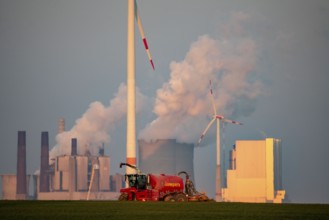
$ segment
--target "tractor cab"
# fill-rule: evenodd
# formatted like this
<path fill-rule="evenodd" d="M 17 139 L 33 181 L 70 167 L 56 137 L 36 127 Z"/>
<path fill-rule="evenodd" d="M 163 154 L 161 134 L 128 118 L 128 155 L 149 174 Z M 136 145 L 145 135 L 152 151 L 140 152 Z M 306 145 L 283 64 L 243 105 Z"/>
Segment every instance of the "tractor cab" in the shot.
<path fill-rule="evenodd" d="M 147 176 L 144 174 L 125 174 L 125 179 L 126 183 L 128 179 L 128 181 L 129 187 L 133 187 L 137 189 L 138 190 L 145 190 L 147 185 Z"/>

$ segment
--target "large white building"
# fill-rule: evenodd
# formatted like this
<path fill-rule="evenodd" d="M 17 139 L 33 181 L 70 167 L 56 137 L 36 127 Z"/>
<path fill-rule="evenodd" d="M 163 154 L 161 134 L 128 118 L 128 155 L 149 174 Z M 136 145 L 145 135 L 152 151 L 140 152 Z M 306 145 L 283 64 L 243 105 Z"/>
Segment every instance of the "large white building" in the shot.
<path fill-rule="evenodd" d="M 258 202 L 262 203 L 264 202 L 281 203 L 285 195 L 285 191 L 282 186 L 282 163 L 281 154 L 282 148 L 280 139 L 267 138 L 264 140 L 240 140 L 236 141 L 235 149 L 231 151 L 230 167 L 227 171 L 227 187 L 222 189 L 223 201 L 230 202 Z"/>

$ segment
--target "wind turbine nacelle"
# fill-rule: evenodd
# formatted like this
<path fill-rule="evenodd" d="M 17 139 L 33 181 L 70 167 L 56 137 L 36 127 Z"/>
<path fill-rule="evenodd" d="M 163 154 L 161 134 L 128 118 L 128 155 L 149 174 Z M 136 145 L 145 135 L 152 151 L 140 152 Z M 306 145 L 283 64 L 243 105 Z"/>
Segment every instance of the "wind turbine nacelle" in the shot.
<path fill-rule="evenodd" d="M 224 119 L 224 117 L 220 115 L 215 115 L 216 120 L 217 119 L 221 119 L 219 120 Z"/>

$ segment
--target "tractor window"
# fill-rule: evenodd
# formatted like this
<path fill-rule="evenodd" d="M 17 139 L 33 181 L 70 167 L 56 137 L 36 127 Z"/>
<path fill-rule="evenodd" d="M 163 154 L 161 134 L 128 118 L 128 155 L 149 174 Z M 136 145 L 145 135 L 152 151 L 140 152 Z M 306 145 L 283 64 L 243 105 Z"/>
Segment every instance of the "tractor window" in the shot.
<path fill-rule="evenodd" d="M 126 175 L 128 179 L 129 183 L 129 187 L 135 187 L 137 189 L 146 189 L 146 187 L 147 179 L 145 175 L 131 174 L 130 175 Z"/>
<path fill-rule="evenodd" d="M 134 175 L 127 175 L 129 183 L 129 187 L 135 187 L 136 181 L 136 176 Z"/>
<path fill-rule="evenodd" d="M 147 180 L 145 175 L 138 175 L 137 178 L 137 187 L 135 188 L 140 189 L 146 189 L 146 184 Z"/>

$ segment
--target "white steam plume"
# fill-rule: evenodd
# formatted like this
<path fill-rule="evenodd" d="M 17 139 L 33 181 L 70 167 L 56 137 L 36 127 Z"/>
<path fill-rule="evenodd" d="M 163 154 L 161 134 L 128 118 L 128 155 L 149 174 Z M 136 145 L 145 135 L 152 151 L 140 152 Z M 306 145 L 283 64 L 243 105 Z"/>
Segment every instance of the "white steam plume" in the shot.
<path fill-rule="evenodd" d="M 181 142 L 195 142 L 209 121 L 209 117 L 213 114 L 209 92 L 209 80 L 212 80 L 216 106 L 218 114 L 222 114 L 226 117 L 231 117 L 246 116 L 254 111 L 256 99 L 264 92 L 263 83 L 256 78 L 255 68 L 258 54 L 257 47 L 254 41 L 245 34 L 241 22 L 247 20 L 248 16 L 241 13 L 237 13 L 233 15 L 231 23 L 224 27 L 225 36 L 231 37 L 218 40 L 214 39 L 206 35 L 202 36 L 195 42 L 191 46 L 184 60 L 180 62 L 172 62 L 170 66 L 171 71 L 170 80 L 161 87 L 157 92 L 154 108 L 153 110 L 157 118 L 145 127 L 139 134 L 139 138 L 145 140 L 174 138 Z"/>
<path fill-rule="evenodd" d="M 125 84 L 121 84 L 118 89 L 117 93 L 111 101 L 109 106 L 105 106 L 101 103 L 96 101 L 96 102 L 91 103 L 87 111 L 83 114 L 81 118 L 77 119 L 75 124 L 71 130 L 57 135 L 56 139 L 57 143 L 50 152 L 50 158 L 54 158 L 59 155 L 67 155 L 71 154 L 71 138 L 77 138 L 77 149 L 79 155 L 83 155 L 88 152 L 92 155 L 96 155 L 99 153 L 99 149 L 103 143 L 109 143 L 111 138 L 108 133 L 115 127 L 117 123 L 122 121 L 126 117 L 127 107 L 126 86 Z M 144 102 L 146 101 L 146 97 L 141 94 L 138 88 L 136 90 L 136 112 L 141 110 Z"/>

